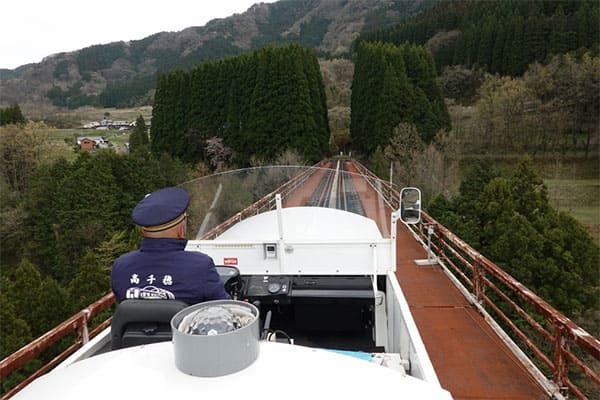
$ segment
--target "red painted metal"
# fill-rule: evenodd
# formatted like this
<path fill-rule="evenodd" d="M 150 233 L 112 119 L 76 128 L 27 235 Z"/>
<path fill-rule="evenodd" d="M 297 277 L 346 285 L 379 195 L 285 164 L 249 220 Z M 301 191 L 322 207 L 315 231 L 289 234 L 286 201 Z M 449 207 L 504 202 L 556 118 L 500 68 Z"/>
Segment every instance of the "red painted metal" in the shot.
<path fill-rule="evenodd" d="M 567 366 L 564 354 L 568 352 L 568 344 L 566 340 L 565 329 L 567 329 L 563 326 L 558 325 L 555 327 L 554 358 L 553 379 L 559 388 L 565 387 L 565 380 L 567 377 Z"/>
<path fill-rule="evenodd" d="M 463 284 L 472 288 L 474 297 L 480 304 L 484 302 L 536 355 L 540 359 L 552 369 L 552 379 L 563 394 L 568 394 L 567 389 L 578 398 L 586 398 L 582 391 L 571 382 L 567 375 L 567 362 L 575 366 L 600 388 L 600 379 L 598 374 L 578 358 L 569 348 L 569 344 L 575 345 L 583 352 L 600 361 L 600 341 L 578 326 L 499 267 L 471 247 L 426 213 L 422 211 L 422 220 L 415 232 L 426 242 L 424 226 L 433 225 L 438 243 L 431 244 L 440 258 L 453 269 L 454 273 L 461 279 Z M 486 287 L 491 288 L 525 320 L 532 328 L 543 336 L 553 346 L 553 354 L 548 356 L 493 303 L 485 294 Z M 392 185 L 380 180 L 366 168 L 358 163 L 354 163 L 363 176 L 372 183 L 372 187 L 388 199 L 392 209 L 399 209 L 399 194 L 393 189 Z M 511 294 L 518 297 L 535 310 L 545 323 L 553 328 L 555 334 L 550 334 L 529 314 L 509 298 Z M 471 271 L 472 277 L 467 276 L 459 266 L 447 255 L 446 250 L 450 251 L 466 270 Z M 500 282 L 507 288 L 509 295 L 503 293 L 490 279 Z"/>
<path fill-rule="evenodd" d="M 36 373 L 37 375 L 19 386 L 19 390 L 36 377 L 48 371 L 88 341 L 92 337 L 99 333 L 100 329 L 95 329 L 88 334 L 87 325 L 89 320 L 104 311 L 110 308 L 114 302 L 114 295 L 109 293 L 94 303 L 90 305 L 40 337 L 7 357 L 0 362 L 0 379 L 5 379 L 8 375 L 22 367 L 48 349 L 62 339 L 73 333 L 77 334 L 77 338 L 74 344 L 51 361 L 41 368 L 42 372 Z M 2 398 L 8 398 L 18 391 L 14 389 Z M 105 321 L 100 326 L 107 326 Z"/>
<path fill-rule="evenodd" d="M 312 168 L 308 168 L 297 176 L 286 182 L 265 196 L 207 232 L 201 239 L 210 239 L 216 237 L 234 224 L 244 219 L 257 214 L 262 211 L 275 208 L 274 199 L 276 194 L 281 194 L 283 197 L 290 194 L 305 182 L 314 172 L 318 170 L 318 166 Z"/>
<path fill-rule="evenodd" d="M 552 378 L 559 388 L 583 399 L 587 397 L 568 377 L 568 364 L 577 367 L 591 382 L 600 387 L 600 378 L 597 372 L 580 359 L 569 347 L 574 346 L 584 353 L 600 361 L 600 342 L 552 307 L 500 268 L 472 248 L 425 212 L 423 212 L 421 223 L 416 231 L 422 238 L 426 237 L 425 225 L 433 225 L 435 229 L 434 237 L 438 243 L 432 243 L 433 247 L 446 264 L 451 266 L 454 271 L 468 287 L 471 287 L 478 302 L 488 306 L 531 350 L 541 360 L 552 369 Z M 113 294 L 108 294 L 31 343 L 6 358 L 0 362 L 0 378 L 4 378 L 21 367 L 60 340 L 73 333 L 78 334 L 74 344 L 47 364 L 33 376 L 3 397 L 8 398 L 36 377 L 44 373 L 63 360 L 88 340 L 87 324 L 90 319 L 111 306 L 114 302 Z M 291 194 L 310 177 L 311 173 L 307 172 L 294 178 L 260 200 L 238 213 L 229 220 L 210 231 L 204 238 L 214 237 L 234 223 L 263 210 L 273 208 L 273 198 L 275 193 Z M 485 288 L 490 288 L 517 312 L 536 331 L 553 344 L 553 355 L 549 357 L 523 332 L 515 325 L 485 293 Z M 382 181 L 359 163 L 353 162 L 352 166 L 368 183 L 377 192 L 382 196 L 391 209 L 399 209 L 399 194 L 389 182 Z M 510 295 L 515 295 L 536 311 L 545 324 L 554 327 L 554 334 L 550 333 L 511 298 Z M 93 337 L 110 324 L 110 318 L 90 332 L 88 337 Z M 493 283 L 492 279 L 506 287 L 509 294 L 504 293 L 497 285 Z M 450 257 L 454 257 L 464 269 L 457 265 Z M 427 316 L 415 308 L 415 313 Z M 466 271 L 471 271 L 469 277 Z"/>
<path fill-rule="evenodd" d="M 536 321 L 525 311 L 515 302 L 508 296 L 504 293 L 495 285 L 490 281 L 486 279 L 485 281 L 486 285 L 492 289 L 496 294 L 502 298 L 502 300 L 510 304 L 514 310 L 518 313 L 520 317 L 527 321 L 536 331 L 544 336 L 547 340 L 551 342 L 553 340 L 553 336 L 542 326 Z"/>
<path fill-rule="evenodd" d="M 480 304 L 483 299 L 483 295 L 484 291 L 483 272 L 480 264 L 477 259 L 474 264 L 474 282 L 473 282 L 475 297 Z"/>
<path fill-rule="evenodd" d="M 567 376 L 568 364 L 575 366 L 582 372 L 595 384 L 600 387 L 600 375 L 589 367 L 571 351 L 570 346 L 577 346 L 579 350 L 595 359 L 600 361 L 600 341 L 577 325 L 499 267 L 479 253 L 426 213 L 422 212 L 423 224 L 434 224 L 437 240 L 441 243 L 437 248 L 448 248 L 468 268 L 473 268 L 472 285 L 475 297 L 479 300 L 482 292 L 487 287 L 491 288 L 527 322 L 536 331 L 546 338 L 550 343 L 553 350 L 552 355 L 548 356 L 513 323 L 487 296 L 483 297 L 487 306 L 492 309 L 500 318 L 538 358 L 552 369 L 552 380 L 563 394 L 571 393 L 578 398 L 585 399 L 586 397 L 582 392 Z M 544 323 L 553 327 L 553 334 L 549 333 L 529 315 L 510 298 L 511 294 L 517 296 L 535 311 L 538 317 L 543 319 Z M 497 286 L 492 283 L 491 278 L 501 283 L 507 288 L 509 295 L 505 294 Z M 444 262 L 452 265 L 456 271 L 460 270 L 449 257 L 442 255 Z M 479 274 L 479 268 L 487 275 L 482 280 Z M 461 278 L 465 279 L 467 275 L 461 274 Z M 421 233 L 422 239 L 426 237 Z"/>
<path fill-rule="evenodd" d="M 584 374 L 587 377 L 594 382 L 595 385 L 600 386 L 600 377 L 590 368 L 577 358 L 571 353 L 567 352 L 565 356 L 569 362 L 574 364 L 578 366 Z"/>
<path fill-rule="evenodd" d="M 70 346 L 64 351 L 36 371 L 30 376 L 24 380 L 14 387 L 3 396 L 2 399 L 9 399 L 25 387 L 30 383 L 39 377 L 45 374 L 51 370 L 55 367 L 61 362 L 65 360 L 68 356 L 74 352 L 83 345 L 81 340 L 77 340 L 75 343 Z"/>
<path fill-rule="evenodd" d="M 515 325 L 496 305 L 496 304 L 487 297 L 485 297 L 484 302 L 500 317 L 502 321 L 512 329 L 519 338 L 521 340 L 531 349 L 537 357 L 543 361 L 546 365 L 552 369 L 554 369 L 554 365 L 550 359 L 528 338 L 526 334 Z"/>

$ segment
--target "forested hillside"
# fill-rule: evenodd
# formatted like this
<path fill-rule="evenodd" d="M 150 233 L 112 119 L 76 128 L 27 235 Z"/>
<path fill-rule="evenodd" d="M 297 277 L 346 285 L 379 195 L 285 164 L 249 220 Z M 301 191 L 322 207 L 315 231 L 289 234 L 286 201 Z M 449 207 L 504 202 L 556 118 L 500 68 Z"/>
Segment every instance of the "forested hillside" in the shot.
<path fill-rule="evenodd" d="M 433 53 L 437 66 L 457 65 L 485 68 L 488 72 L 515 75 L 520 75 L 525 71 L 530 63 L 546 61 L 549 55 L 561 54 L 572 50 L 583 49 L 598 51 L 598 41 L 600 34 L 600 3 L 594 0 L 544 1 L 540 0 L 522 1 L 518 0 L 498 1 L 467 0 L 463 1 L 444 1 L 404 23 L 391 28 L 361 35 L 359 41 L 380 41 L 402 44 L 406 41 L 427 46 Z"/>
<path fill-rule="evenodd" d="M 437 0 L 283 0 L 272 3 L 258 3 L 242 13 L 210 21 L 204 26 L 190 27 L 178 32 L 159 32 L 140 40 L 124 41 L 92 46 L 73 52 L 50 55 L 39 63 L 26 65 L 13 70 L 0 70 L 0 106 L 18 102 L 29 110 L 42 105 L 73 109 L 86 105 L 102 107 L 122 107 L 151 104 L 157 75 L 178 68 L 190 68 L 201 62 L 236 55 L 274 43 L 296 43 L 314 49 L 322 56 L 337 57 L 347 55 L 355 38 L 360 32 L 393 25 L 435 4 Z"/>
<path fill-rule="evenodd" d="M 249 54 L 214 62 L 206 62 L 188 71 L 178 71 L 163 75 L 158 80 L 153 112 L 151 148 L 156 153 L 165 152 L 189 162 L 206 161 L 205 146 L 208 139 L 219 138 L 233 151 L 232 158 L 239 165 L 247 165 L 251 158 L 271 160 L 288 149 L 294 150 L 307 160 L 315 162 L 323 158 L 328 150 L 329 132 L 325 94 L 317 58 L 313 52 L 298 45 L 289 45 L 281 47 L 268 47 Z"/>
<path fill-rule="evenodd" d="M 598 167 L 600 132 L 600 59 L 597 54 L 600 37 L 600 3 L 587 1 L 444 1 L 403 24 L 361 36 L 357 42 L 352 98 L 352 147 L 362 152 L 371 169 L 381 177 L 389 179 L 390 165 L 395 183 L 401 186 L 419 186 L 424 194 L 428 211 L 442 223 L 554 306 L 592 331 L 599 329 L 595 317 L 599 309 L 598 246 L 583 226 L 571 216 L 554 208 L 547 187 L 536 169 L 560 184 L 566 181 L 564 169 L 579 169 L 579 174 L 590 178 L 592 201 L 589 222 L 598 225 Z"/>

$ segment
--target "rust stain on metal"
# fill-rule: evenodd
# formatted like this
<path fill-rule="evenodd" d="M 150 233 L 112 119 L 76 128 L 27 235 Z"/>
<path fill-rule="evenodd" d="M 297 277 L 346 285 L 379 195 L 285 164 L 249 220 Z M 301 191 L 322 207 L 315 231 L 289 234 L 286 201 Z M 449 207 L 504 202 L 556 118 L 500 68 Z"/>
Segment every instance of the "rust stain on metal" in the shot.
<path fill-rule="evenodd" d="M 114 302 L 114 295 L 109 293 L 83 310 L 74 315 L 59 325 L 32 342 L 0 361 L 0 378 L 4 378 L 14 371 L 18 369 L 63 338 L 72 333 L 76 333 L 79 335 L 84 335 L 79 330 L 85 327 L 85 322 L 87 322 L 88 316 L 92 317 L 109 308 Z"/>
<path fill-rule="evenodd" d="M 547 398 L 545 391 L 534 381 L 519 361 L 506 347 L 476 310 L 468 302 L 450 281 L 439 266 L 424 267 L 415 265 L 413 260 L 426 257 L 426 253 L 422 246 L 414 240 L 405 227 L 398 229 L 397 242 L 397 277 L 408 302 L 441 384 L 445 389 L 449 390 L 455 399 L 496 399 L 500 398 L 523 399 L 542 399 Z"/>
<path fill-rule="evenodd" d="M 441 384 L 457 399 L 495 399 L 499 398 L 522 399 L 547 398 L 547 392 L 532 377 L 533 372 L 511 351 L 494 330 L 489 316 L 482 314 L 479 304 L 484 302 L 493 309 L 499 310 L 484 293 L 487 286 L 499 293 L 487 276 L 495 278 L 525 301 L 554 326 L 555 331 L 552 337 L 530 318 L 524 318 L 548 339 L 553 339 L 554 359 L 550 361 L 501 311 L 499 316 L 553 369 L 554 380 L 562 388 L 567 388 L 579 398 L 584 398 L 582 393 L 567 377 L 567 362 L 577 366 L 597 385 L 600 381 L 598 375 L 570 351 L 570 344 L 575 344 L 597 360 L 600 360 L 600 341 L 568 319 L 526 287 L 471 247 L 423 211 L 423 222 L 434 226 L 436 238 L 441 239 L 441 244 L 434 244 L 435 248 L 446 261 L 456 268 L 444 254 L 448 250 L 473 272 L 471 279 L 457 269 L 458 273 L 475 292 L 477 300 L 476 307 L 457 288 L 439 266 L 417 267 L 413 261 L 427 256 L 424 248 L 404 225 L 399 224 L 396 238 L 397 252 L 397 268 L 396 275 L 408 302 Z M 41 337 L 0 362 L 0 378 L 4 378 L 70 333 L 77 333 L 77 341 L 34 375 L 6 395 L 11 396 L 33 379 L 51 368 L 88 340 L 87 321 L 114 303 L 113 294 L 108 295 L 81 311 Z M 397 207 L 399 196 L 389 183 L 380 180 L 361 164 L 353 162 L 349 169 L 360 174 L 366 182 L 360 184 L 361 202 L 368 216 L 376 221 L 382 232 L 388 232 L 391 207 Z M 204 238 L 213 237 L 242 219 L 272 207 L 271 200 L 275 193 L 286 193 L 287 206 L 300 205 L 319 175 L 316 168 L 288 181 L 271 193 L 238 213 L 209 232 Z M 110 318 L 88 334 L 93 337 L 111 323 Z M 382 200 L 389 207 L 381 214 Z M 333 165 L 321 162 L 319 168 Z M 425 234 L 419 225 L 420 235 Z M 513 307 L 520 308 L 511 300 Z"/>
<path fill-rule="evenodd" d="M 399 224 L 396 238 L 397 250 L 397 268 L 396 275 L 408 302 L 441 384 L 457 399 L 496 399 L 500 398 L 523 399 L 544 399 L 549 398 L 546 393 L 491 328 L 485 320 L 452 283 L 439 266 L 417 267 L 413 260 L 427 257 L 425 249 L 414 238 L 405 226 Z M 467 253 L 479 262 L 484 259 L 477 251 L 467 249 Z M 481 276 L 479 284 L 483 293 L 482 280 Z M 482 274 L 485 266 L 481 265 Z"/>
<path fill-rule="evenodd" d="M 442 236 L 453 242 L 462 250 L 473 255 L 486 270 L 535 308 L 538 313 L 556 324 L 562 325 L 566 328 L 562 333 L 575 342 L 598 360 L 600 359 L 600 341 L 585 331 L 561 313 L 555 309 L 525 286 L 492 262 L 474 250 L 467 244 L 423 211 L 424 219 L 438 224 L 437 228 Z"/>

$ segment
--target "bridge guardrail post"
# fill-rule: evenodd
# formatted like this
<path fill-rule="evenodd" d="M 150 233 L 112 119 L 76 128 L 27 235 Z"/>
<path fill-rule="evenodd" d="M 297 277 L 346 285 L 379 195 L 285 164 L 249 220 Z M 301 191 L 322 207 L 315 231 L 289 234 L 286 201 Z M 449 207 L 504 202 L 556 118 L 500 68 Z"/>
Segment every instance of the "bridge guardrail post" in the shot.
<path fill-rule="evenodd" d="M 89 340 L 89 334 L 88 325 L 91 313 L 89 309 L 87 308 L 82 311 L 82 321 L 78 331 L 78 335 L 81 340 L 83 345 L 87 344 Z"/>
<path fill-rule="evenodd" d="M 483 296 L 485 292 L 484 273 L 481 265 L 481 261 L 479 258 L 475 258 L 473 265 L 473 284 L 474 294 L 476 299 L 479 304 L 483 304 Z"/>
<path fill-rule="evenodd" d="M 567 366 L 566 359 L 564 356 L 564 352 L 568 350 L 568 345 L 565 333 L 565 327 L 558 321 L 554 321 L 555 326 L 554 349 L 554 360 L 553 380 L 560 390 L 562 395 L 567 396 L 568 394 L 568 388 L 565 381 L 567 377 Z"/>

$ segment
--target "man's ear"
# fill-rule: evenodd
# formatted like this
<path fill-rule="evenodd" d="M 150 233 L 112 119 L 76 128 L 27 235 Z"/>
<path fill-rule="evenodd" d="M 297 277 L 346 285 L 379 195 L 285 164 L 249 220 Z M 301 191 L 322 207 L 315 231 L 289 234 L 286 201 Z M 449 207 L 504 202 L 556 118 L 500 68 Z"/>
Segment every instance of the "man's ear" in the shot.
<path fill-rule="evenodd" d="M 185 220 L 177 226 L 177 235 L 179 239 L 185 239 L 186 235 L 186 227 Z"/>

